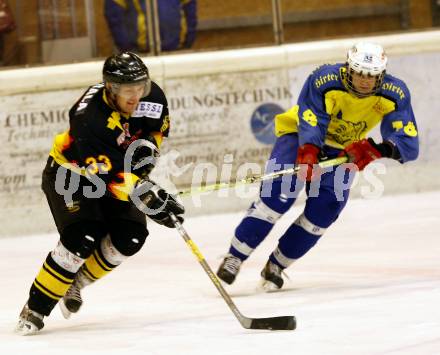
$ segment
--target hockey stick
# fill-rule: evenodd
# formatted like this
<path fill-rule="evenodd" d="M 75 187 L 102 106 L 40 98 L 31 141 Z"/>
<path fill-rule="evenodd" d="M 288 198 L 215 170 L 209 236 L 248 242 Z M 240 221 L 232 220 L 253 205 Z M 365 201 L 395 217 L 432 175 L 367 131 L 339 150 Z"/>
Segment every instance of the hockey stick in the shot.
<path fill-rule="evenodd" d="M 295 175 L 299 172 L 300 168 L 299 166 L 295 166 L 295 167 L 283 170 L 262 175 L 253 175 L 243 179 L 230 182 L 226 183 L 217 183 L 196 188 L 192 188 L 178 192 L 178 196 L 188 196 L 196 193 L 200 193 L 235 187 L 239 185 L 251 184 L 253 183 L 260 182 L 273 179 L 287 175 Z M 337 166 L 344 163 L 348 160 L 346 156 L 323 161 L 318 164 L 320 168 L 324 169 L 327 168 Z"/>
<path fill-rule="evenodd" d="M 296 320 L 294 316 L 284 316 L 264 318 L 249 318 L 241 314 L 229 295 L 225 290 L 196 245 L 192 240 L 178 219 L 173 213 L 169 213 L 170 216 L 177 230 L 193 253 L 197 258 L 202 267 L 213 283 L 235 316 L 243 327 L 247 329 L 285 330 L 294 330 L 296 327 Z"/>

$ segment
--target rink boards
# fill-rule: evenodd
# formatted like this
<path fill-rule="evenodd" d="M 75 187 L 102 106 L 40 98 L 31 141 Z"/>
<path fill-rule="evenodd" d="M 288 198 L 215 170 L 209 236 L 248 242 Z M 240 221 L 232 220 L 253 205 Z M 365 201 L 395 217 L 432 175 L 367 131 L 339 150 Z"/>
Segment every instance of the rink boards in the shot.
<path fill-rule="evenodd" d="M 202 175 L 209 181 L 234 179 L 248 172 L 260 173 L 275 138 L 272 131 L 274 114 L 284 111 L 294 104 L 305 78 L 320 63 L 344 61 L 344 52 L 359 39 L 345 39 L 249 49 L 173 55 L 145 59 L 153 79 L 161 85 L 167 94 L 171 116 L 171 135 L 164 145 L 160 164 L 155 171 L 155 178 L 169 188 L 181 189 L 199 183 Z M 0 126 L 0 136 L 3 143 L 0 147 L 0 207 L 3 212 L 0 217 L 2 228 L 0 235 L 21 234 L 53 231 L 54 227 L 44 197 L 40 191 L 41 173 L 54 135 L 68 128 L 68 110 L 88 86 L 100 81 L 102 61 L 84 63 L 12 70 L 0 72 Z M 432 31 L 371 38 L 385 46 L 390 58 L 389 72 L 405 80 L 412 94 L 412 102 L 418 125 L 421 147 L 419 161 L 403 166 L 394 162 L 388 162 L 373 174 L 381 181 L 378 185 L 371 179 L 360 178 L 353 192 L 353 196 L 377 197 L 382 194 L 440 189 L 438 176 L 440 143 L 436 138 L 440 130 L 439 75 L 440 59 L 440 31 Z M 243 209 L 257 192 L 255 187 L 239 193 L 228 191 L 204 197 L 202 201 L 187 198 L 186 203 L 191 214 L 211 213 Z M 21 223 L 31 213 L 33 223 Z"/>

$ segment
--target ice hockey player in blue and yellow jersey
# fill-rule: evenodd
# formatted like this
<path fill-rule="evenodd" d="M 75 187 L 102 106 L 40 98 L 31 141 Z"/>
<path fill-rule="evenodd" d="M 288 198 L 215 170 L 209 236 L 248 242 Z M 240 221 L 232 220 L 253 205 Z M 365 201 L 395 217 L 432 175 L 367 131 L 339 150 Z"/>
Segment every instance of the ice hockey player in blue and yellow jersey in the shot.
<path fill-rule="evenodd" d="M 282 271 L 304 255 L 314 246 L 330 225 L 334 223 L 345 206 L 349 196 L 349 189 L 341 190 L 335 175 L 338 169 L 322 171 L 316 165 L 323 157 L 332 158 L 344 155 L 361 171 L 371 162 L 380 158 L 389 158 L 404 163 L 417 158 L 419 146 L 417 128 L 411 104 L 410 93 L 404 82 L 386 73 L 387 57 L 382 47 L 372 43 L 358 43 L 348 51 L 346 63 L 319 66 L 307 79 L 300 93 L 297 105 L 275 117 L 275 132 L 278 137 L 267 165 L 266 172 L 285 169 L 295 163 L 301 166 L 298 176 L 292 178 L 289 191 L 295 190 L 298 181 L 301 187 L 305 183 L 307 198 L 303 213 L 298 217 L 279 239 L 278 244 L 261 272 L 263 288 L 267 291 L 280 289 L 283 285 Z M 241 265 L 267 236 L 276 222 L 295 202 L 297 195 L 287 194 L 281 178 L 273 181 L 269 190 L 262 185 L 259 198 L 249 208 L 246 215 L 236 229 L 228 252 L 217 272 L 218 277 L 228 284 L 234 282 Z M 382 142 L 378 143 L 366 136 L 379 122 Z M 350 170 L 343 169 L 343 179 L 350 184 Z M 319 190 L 312 192 L 313 183 L 317 180 Z"/>

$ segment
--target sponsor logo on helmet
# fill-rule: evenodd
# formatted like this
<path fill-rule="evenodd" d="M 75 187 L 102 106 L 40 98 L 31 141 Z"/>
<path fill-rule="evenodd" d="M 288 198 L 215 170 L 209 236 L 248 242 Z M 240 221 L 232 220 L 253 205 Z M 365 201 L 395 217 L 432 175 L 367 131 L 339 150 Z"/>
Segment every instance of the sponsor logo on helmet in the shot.
<path fill-rule="evenodd" d="M 373 63 L 373 56 L 370 54 L 365 54 L 364 57 L 363 61 L 366 63 Z"/>

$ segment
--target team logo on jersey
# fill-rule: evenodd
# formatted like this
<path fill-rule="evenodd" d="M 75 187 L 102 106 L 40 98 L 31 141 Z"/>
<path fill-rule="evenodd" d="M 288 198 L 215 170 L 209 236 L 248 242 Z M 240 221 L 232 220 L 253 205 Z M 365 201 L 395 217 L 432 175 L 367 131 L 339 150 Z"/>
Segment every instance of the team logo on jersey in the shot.
<path fill-rule="evenodd" d="M 373 107 L 373 109 L 378 113 L 382 115 L 384 115 L 389 112 L 390 109 L 383 104 L 382 103 L 380 99 Z"/>
<path fill-rule="evenodd" d="M 275 115 L 279 114 L 284 112 L 285 110 L 278 105 L 273 103 L 266 103 L 259 106 L 252 114 L 250 123 L 252 132 L 258 141 L 264 144 L 271 145 L 275 143 L 276 137 L 274 131 L 274 119 Z"/>
<path fill-rule="evenodd" d="M 341 119 L 338 119 L 336 125 L 328 129 L 327 135 L 333 140 L 339 144 L 344 145 L 349 142 L 357 141 L 361 140 L 361 138 L 367 127 L 367 122 L 362 121 L 355 123 Z"/>
<path fill-rule="evenodd" d="M 132 115 L 132 117 L 147 117 L 155 119 L 159 119 L 161 116 L 163 109 L 163 105 L 158 103 L 149 102 L 145 102 L 144 101 L 140 102 L 135 111 Z"/>
<path fill-rule="evenodd" d="M 131 137 L 129 130 L 129 123 L 125 123 L 121 126 L 123 127 L 123 132 L 119 135 L 117 139 L 117 143 L 118 145 L 122 145 L 126 140 L 126 139 Z"/>

